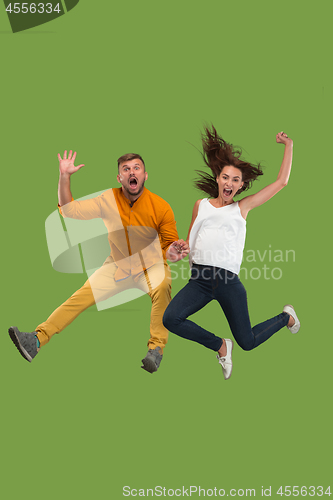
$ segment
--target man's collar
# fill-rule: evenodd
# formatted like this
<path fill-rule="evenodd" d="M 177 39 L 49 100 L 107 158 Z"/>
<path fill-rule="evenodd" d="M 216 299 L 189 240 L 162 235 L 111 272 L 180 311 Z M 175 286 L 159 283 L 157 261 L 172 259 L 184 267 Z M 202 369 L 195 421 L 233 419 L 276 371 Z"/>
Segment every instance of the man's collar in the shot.
<path fill-rule="evenodd" d="M 137 203 L 139 199 L 141 199 L 144 194 L 145 194 L 146 190 L 145 186 L 144 186 L 142 191 L 140 195 L 136 200 L 132 201 L 127 198 L 124 194 L 122 188 L 120 188 L 121 194 L 124 199 L 128 203 L 130 207 L 133 207 L 135 203 Z"/>

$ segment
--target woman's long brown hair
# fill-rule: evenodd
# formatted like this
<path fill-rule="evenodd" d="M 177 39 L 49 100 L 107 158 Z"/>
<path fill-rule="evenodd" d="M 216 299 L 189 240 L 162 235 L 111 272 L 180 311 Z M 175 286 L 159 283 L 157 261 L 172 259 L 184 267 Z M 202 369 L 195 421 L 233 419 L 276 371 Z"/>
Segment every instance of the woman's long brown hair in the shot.
<path fill-rule="evenodd" d="M 242 153 L 241 149 L 225 141 L 217 132 L 214 126 L 210 128 L 206 127 L 202 136 L 203 153 L 202 154 L 205 165 L 210 169 L 211 173 L 207 173 L 202 171 L 197 171 L 199 174 L 199 179 L 195 181 L 195 187 L 204 192 L 213 198 L 217 198 L 219 194 L 218 184 L 216 180 L 225 166 L 233 166 L 241 170 L 242 176 L 243 186 L 235 193 L 238 194 L 250 188 L 253 182 L 259 176 L 263 174 L 260 164 L 255 165 L 245 161 L 240 158 Z"/>

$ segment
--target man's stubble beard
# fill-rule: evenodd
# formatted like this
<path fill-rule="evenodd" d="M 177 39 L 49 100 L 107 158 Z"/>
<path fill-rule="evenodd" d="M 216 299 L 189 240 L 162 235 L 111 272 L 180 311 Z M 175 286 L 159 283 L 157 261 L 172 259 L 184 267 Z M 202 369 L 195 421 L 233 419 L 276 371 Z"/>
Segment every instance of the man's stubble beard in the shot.
<path fill-rule="evenodd" d="M 141 194 L 144 188 L 145 180 L 144 180 L 139 188 L 138 192 L 134 193 L 130 191 L 127 187 L 123 186 L 123 187 L 127 193 L 131 196 L 134 196 L 139 197 Z"/>

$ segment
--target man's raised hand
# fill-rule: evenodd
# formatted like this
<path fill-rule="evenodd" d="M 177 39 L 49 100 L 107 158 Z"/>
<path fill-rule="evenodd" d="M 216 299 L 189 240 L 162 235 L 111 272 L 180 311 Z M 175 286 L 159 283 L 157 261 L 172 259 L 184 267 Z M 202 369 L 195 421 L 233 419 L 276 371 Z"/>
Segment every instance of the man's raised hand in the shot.
<path fill-rule="evenodd" d="M 67 157 L 67 150 L 64 152 L 63 159 L 60 154 L 58 154 L 60 175 L 61 174 L 66 174 L 71 175 L 76 172 L 81 168 L 85 165 L 81 164 L 77 166 L 73 165 L 76 157 L 76 153 L 75 151 L 73 155 L 71 150 L 69 151 L 68 158 Z"/>

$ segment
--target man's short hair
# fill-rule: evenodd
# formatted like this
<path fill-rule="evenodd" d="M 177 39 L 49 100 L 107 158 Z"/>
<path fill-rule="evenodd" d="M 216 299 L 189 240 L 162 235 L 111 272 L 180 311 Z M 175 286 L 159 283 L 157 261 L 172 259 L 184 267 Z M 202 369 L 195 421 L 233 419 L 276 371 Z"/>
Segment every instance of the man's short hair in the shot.
<path fill-rule="evenodd" d="M 145 169 L 145 164 L 143 158 L 138 154 L 130 153 L 122 156 L 117 160 L 118 164 L 118 172 L 120 164 L 136 159 L 137 159 L 141 160 Z"/>

